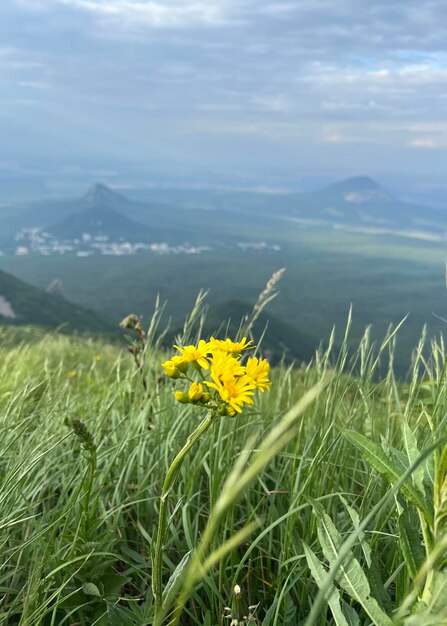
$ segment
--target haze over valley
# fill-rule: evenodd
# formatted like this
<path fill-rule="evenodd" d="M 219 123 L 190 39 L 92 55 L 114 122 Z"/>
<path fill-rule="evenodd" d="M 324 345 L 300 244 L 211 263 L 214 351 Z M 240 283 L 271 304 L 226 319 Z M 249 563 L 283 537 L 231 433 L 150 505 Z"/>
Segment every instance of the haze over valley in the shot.
<path fill-rule="evenodd" d="M 444 283 L 444 266 L 447 237 L 447 210 L 400 200 L 371 178 L 363 175 L 332 183 L 322 188 L 302 193 L 281 193 L 209 189 L 160 189 L 117 190 L 98 182 L 77 197 L 9 203 L 1 220 L 0 268 L 43 290 L 56 291 L 59 300 L 92 310 L 110 332 L 129 311 L 149 318 L 158 294 L 166 304 L 165 323 L 170 317 L 173 330 L 182 323 L 200 290 L 208 290 L 210 334 L 218 328 L 218 311 L 237 325 L 252 306 L 268 279 L 278 268 L 286 267 L 278 295 L 263 323 L 269 324 L 265 341 L 278 359 L 284 352 L 289 359 L 304 360 L 311 358 L 318 345 L 327 341 L 334 323 L 341 336 L 351 304 L 353 308 L 352 345 L 359 341 L 367 325 L 372 324 L 375 339 L 383 338 L 390 323 L 396 324 L 410 314 L 401 331 L 397 367 L 403 369 L 425 323 L 433 334 L 444 329 L 443 312 L 447 302 Z M 19 319 L 4 314 L 5 323 L 33 323 L 32 316 Z M 5 298 L 14 312 L 14 299 L 10 293 Z M 274 342 L 279 331 L 281 339 Z"/>

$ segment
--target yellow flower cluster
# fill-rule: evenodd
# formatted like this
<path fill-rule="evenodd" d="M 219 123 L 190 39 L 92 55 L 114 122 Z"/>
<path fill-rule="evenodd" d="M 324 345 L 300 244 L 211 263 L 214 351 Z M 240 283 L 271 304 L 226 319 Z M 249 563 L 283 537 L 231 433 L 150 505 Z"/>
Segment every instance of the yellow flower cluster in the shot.
<path fill-rule="evenodd" d="M 219 340 L 212 337 L 209 341 L 200 340 L 198 345 L 174 346 L 180 354 L 174 356 L 169 360 L 162 364 L 166 375 L 175 379 L 180 378 L 190 381 L 188 393 L 176 390 L 175 395 L 176 400 L 182 403 L 190 403 L 206 405 L 215 410 L 222 415 L 228 415 L 232 417 L 241 412 L 244 404 L 254 404 L 253 398 L 256 388 L 263 392 L 269 388 L 271 384 L 268 377 L 269 371 L 269 364 L 267 360 L 254 357 L 249 357 L 244 365 L 241 361 L 243 351 L 252 347 L 252 342 L 244 338 L 240 342 L 235 342 L 229 339 Z M 200 377 L 200 382 L 195 381 L 191 376 L 192 371 Z"/>

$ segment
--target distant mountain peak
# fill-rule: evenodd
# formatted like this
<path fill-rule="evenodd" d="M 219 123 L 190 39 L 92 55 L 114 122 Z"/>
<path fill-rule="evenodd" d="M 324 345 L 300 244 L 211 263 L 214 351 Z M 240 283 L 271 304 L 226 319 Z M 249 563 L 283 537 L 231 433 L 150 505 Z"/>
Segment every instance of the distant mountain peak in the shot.
<path fill-rule="evenodd" d="M 82 201 L 90 206 L 105 206 L 114 207 L 122 205 L 128 201 L 124 196 L 101 183 L 97 183 L 91 187 L 83 197 Z"/>
<path fill-rule="evenodd" d="M 378 190 L 382 189 L 380 185 L 376 181 L 370 177 L 365 175 L 357 175 L 332 184 L 327 187 L 329 189 L 343 189 L 355 191 Z"/>
<path fill-rule="evenodd" d="M 108 203 L 99 202 L 94 198 L 92 203 L 88 202 L 88 206 L 81 208 L 83 209 L 66 217 L 62 220 L 45 228 L 48 232 L 59 237 L 70 239 L 81 238 L 83 234 L 100 235 L 106 235 L 115 239 L 120 237 L 136 239 L 135 237 L 142 234 L 146 230 L 144 226 L 136 222 L 119 211 Z"/>
<path fill-rule="evenodd" d="M 388 202 L 394 200 L 375 180 L 368 176 L 364 175 L 359 175 L 330 185 L 325 188 L 323 192 L 328 192 L 343 198 L 347 203 L 360 204 L 367 202 L 380 200 Z"/>

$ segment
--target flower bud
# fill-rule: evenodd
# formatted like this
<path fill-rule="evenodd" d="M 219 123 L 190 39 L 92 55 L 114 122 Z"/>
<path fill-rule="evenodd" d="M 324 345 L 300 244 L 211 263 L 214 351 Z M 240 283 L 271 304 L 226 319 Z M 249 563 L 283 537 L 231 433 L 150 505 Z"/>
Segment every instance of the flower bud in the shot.
<path fill-rule="evenodd" d="M 233 596 L 231 610 L 231 615 L 235 623 L 245 623 L 245 621 L 249 619 L 249 609 L 248 604 L 241 590 L 240 586 L 236 584 L 233 590 Z"/>
<path fill-rule="evenodd" d="M 175 399 L 179 402 L 183 404 L 185 404 L 189 402 L 189 398 L 187 394 L 183 392 L 179 391 L 175 391 L 174 394 Z"/>
<path fill-rule="evenodd" d="M 180 372 L 178 372 L 177 368 L 176 368 L 172 366 L 164 367 L 166 376 L 170 377 L 171 378 L 176 379 L 180 377 Z"/>
<path fill-rule="evenodd" d="M 202 384 L 194 382 L 190 386 L 188 394 L 190 401 L 195 402 L 196 402 L 200 401 L 203 395 L 203 388 Z"/>
<path fill-rule="evenodd" d="M 164 369 L 166 375 L 171 378 L 176 379 L 180 377 L 185 370 L 184 365 L 182 358 L 178 356 L 174 356 L 169 360 L 163 363 L 162 366 Z"/>

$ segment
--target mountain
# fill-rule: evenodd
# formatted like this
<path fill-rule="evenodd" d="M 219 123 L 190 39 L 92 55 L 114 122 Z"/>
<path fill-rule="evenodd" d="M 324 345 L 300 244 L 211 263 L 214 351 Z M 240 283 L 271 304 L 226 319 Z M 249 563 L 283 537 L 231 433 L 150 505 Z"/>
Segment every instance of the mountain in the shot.
<path fill-rule="evenodd" d="M 7 216 L 0 216 L 0 240 L 4 243 L 13 240 L 17 232 L 23 229 L 39 228 L 61 237 L 76 238 L 91 230 L 117 238 L 157 241 L 166 241 L 170 243 L 180 243 L 195 235 L 196 231 L 184 209 L 157 202 L 145 201 L 135 201 L 99 183 L 90 188 L 84 195 L 76 199 L 46 200 L 32 203 L 25 206 L 11 206 Z"/>
<path fill-rule="evenodd" d="M 84 234 L 88 233 L 94 236 L 106 236 L 113 240 L 125 239 L 126 240 L 139 240 L 146 239 L 150 233 L 148 227 L 138 223 L 109 206 L 102 204 L 97 204 L 97 199 L 93 199 L 94 204 L 92 206 L 77 212 L 65 218 L 59 222 L 45 228 L 47 232 L 61 239 L 80 239 Z"/>
<path fill-rule="evenodd" d="M 90 310 L 76 305 L 57 295 L 52 295 L 26 283 L 5 272 L 0 271 L 0 324 L 27 325 L 34 325 L 49 328 L 55 328 L 61 326 L 70 331 L 110 333 L 116 330 L 109 322 L 103 320 L 98 314 Z"/>
<path fill-rule="evenodd" d="M 101 184 L 95 184 L 82 197 L 71 199 L 52 199 L 36 201 L 23 206 L 10 207 L 8 216 L 0 219 L 0 233 L 2 237 L 12 235 L 23 228 L 45 228 L 52 224 L 56 224 L 74 214 L 88 209 L 100 207 L 107 207 L 124 212 L 132 212 L 133 205 L 138 205 L 124 196 Z"/>
<path fill-rule="evenodd" d="M 256 214 L 257 218 L 268 216 L 274 216 L 284 219 L 292 219 L 304 226 L 340 228 L 363 230 L 386 234 L 397 233 L 411 235 L 430 233 L 435 237 L 440 236 L 440 230 L 447 238 L 447 210 L 425 206 L 403 201 L 396 198 L 369 176 L 356 176 L 327 186 L 318 190 L 302 193 L 266 193 L 217 190 L 185 191 L 185 204 L 206 205 L 206 200 L 223 212 L 231 211 L 240 214 Z M 157 200 L 164 201 L 163 189 L 157 193 Z M 172 197 L 172 192 L 165 197 Z"/>
<path fill-rule="evenodd" d="M 330 185 L 320 191 L 312 193 L 310 198 L 313 216 L 321 220 L 341 225 L 390 230 L 398 230 L 403 229 L 410 232 L 419 230 L 438 231 L 439 227 L 446 228 L 447 224 L 447 212 L 437 208 L 427 207 L 399 200 L 393 196 L 371 178 L 364 176 L 358 176 Z M 306 199 L 301 198 L 297 204 L 296 213 L 303 211 L 303 203 Z"/>
<path fill-rule="evenodd" d="M 93 185 L 81 199 L 81 202 L 86 205 L 91 207 L 104 206 L 114 208 L 118 208 L 132 204 L 125 196 L 111 189 L 103 184 L 98 183 L 98 184 Z"/>
<path fill-rule="evenodd" d="M 133 200 L 99 183 L 90 188 L 83 196 L 72 200 L 51 200 L 35 203 L 24 210 L 19 210 L 0 220 L 0 238 L 11 240 L 20 229 L 38 226 L 63 235 L 75 231 L 77 237 L 90 230 L 93 224 L 98 231 L 99 222 L 110 224 L 111 233 L 132 240 L 136 224 L 140 224 L 139 241 L 145 231 L 150 241 L 165 241 L 175 244 L 188 241 L 198 244 L 209 242 L 209 232 L 219 232 L 219 240 L 233 242 L 238 225 L 240 231 L 256 217 L 256 226 L 264 222 L 264 230 L 274 233 L 276 225 L 281 229 L 290 227 L 284 220 L 293 221 L 303 227 L 338 229 L 439 240 L 447 239 L 447 211 L 403 201 L 395 197 L 370 177 L 362 175 L 340 181 L 315 191 L 302 193 L 267 193 L 222 189 L 196 189 L 192 190 L 152 189 L 132 195 Z M 112 214 L 113 210 L 122 215 Z"/>
<path fill-rule="evenodd" d="M 368 176 L 357 176 L 326 186 L 320 193 L 329 197 L 334 201 L 340 201 L 352 204 L 375 203 L 379 202 L 391 203 L 395 201 L 393 197 L 381 187 L 378 183 Z"/>
<path fill-rule="evenodd" d="M 160 203 L 172 204 L 187 209 L 192 213 L 192 209 L 208 209 L 209 217 L 214 218 L 209 209 L 213 208 L 222 213 L 231 211 L 239 214 L 256 215 L 258 219 L 265 216 L 275 216 L 283 218 L 294 218 L 304 224 L 319 226 L 344 226 L 420 229 L 425 227 L 434 231 L 440 224 L 443 228 L 447 226 L 447 210 L 404 201 L 391 194 L 370 176 L 360 175 L 343 180 L 313 191 L 301 192 L 272 192 L 266 193 L 225 189 L 149 189 L 144 192 L 132 192 L 132 196 L 142 202 L 144 197 Z"/>

